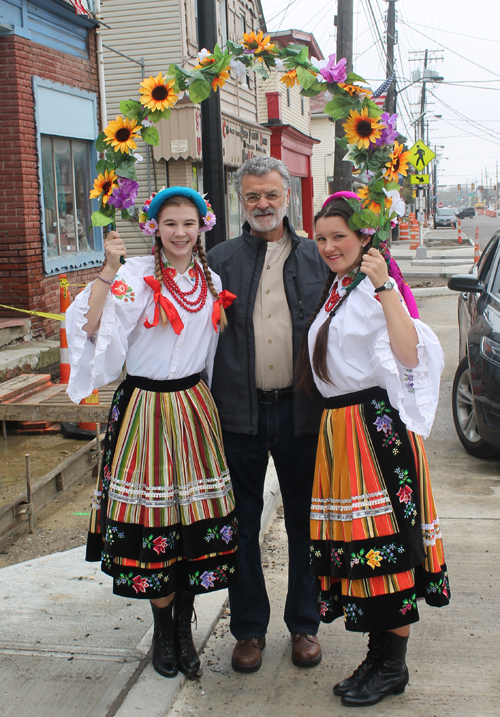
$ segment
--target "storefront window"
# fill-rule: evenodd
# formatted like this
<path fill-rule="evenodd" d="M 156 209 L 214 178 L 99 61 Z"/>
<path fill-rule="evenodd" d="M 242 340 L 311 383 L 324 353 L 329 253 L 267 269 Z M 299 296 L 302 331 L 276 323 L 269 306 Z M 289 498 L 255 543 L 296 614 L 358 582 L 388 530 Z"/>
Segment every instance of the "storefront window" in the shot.
<path fill-rule="evenodd" d="M 287 211 L 287 215 L 293 227 L 296 231 L 303 230 L 302 194 L 302 184 L 301 177 L 291 176 L 290 181 L 291 179 L 290 186 L 291 190 L 289 206 Z"/>
<path fill-rule="evenodd" d="M 91 225 L 91 203 L 88 198 L 91 187 L 90 143 L 86 141 L 41 135 L 42 170 L 45 235 L 48 257 L 54 257 L 85 252 L 94 251 L 94 230 Z"/>
<path fill-rule="evenodd" d="M 241 234 L 241 227 L 242 221 L 240 211 L 240 204 L 238 196 L 235 189 L 233 179 L 235 170 L 227 170 L 227 200 L 229 224 L 229 238 L 233 238 Z"/>

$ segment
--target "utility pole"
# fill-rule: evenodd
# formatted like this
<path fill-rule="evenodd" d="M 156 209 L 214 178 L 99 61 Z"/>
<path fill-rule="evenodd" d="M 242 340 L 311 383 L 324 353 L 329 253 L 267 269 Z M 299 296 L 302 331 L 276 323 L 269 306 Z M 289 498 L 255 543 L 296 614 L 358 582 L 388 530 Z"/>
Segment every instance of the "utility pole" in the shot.
<path fill-rule="evenodd" d="M 338 14 L 335 19 L 337 30 L 336 57 L 338 60 L 345 57 L 347 61 L 346 72 L 352 72 L 353 26 L 353 0 L 338 0 Z M 342 161 L 346 153 L 336 143 L 334 157 L 334 176 L 333 180 L 334 192 L 345 190 L 349 191 L 352 187 L 352 163 Z M 345 134 L 343 127 L 345 120 L 337 120 L 335 123 L 335 138 L 342 138 Z M 202 0 L 197 0 L 200 5 Z"/>
<path fill-rule="evenodd" d="M 212 246 L 227 240 L 225 197 L 225 179 L 223 154 L 220 93 L 212 92 L 210 97 L 201 102 L 203 174 L 203 186 L 218 221 L 213 229 L 205 234 L 206 247 L 208 251 Z M 216 0 L 197 0 L 199 49 L 207 48 L 212 51 L 218 40 L 216 6 Z"/>
<path fill-rule="evenodd" d="M 424 67 L 421 96 L 421 106 L 420 110 L 421 114 L 420 123 L 420 139 L 424 142 L 425 134 L 425 109 L 426 95 L 426 91 L 425 70 L 427 69 L 428 57 L 428 49 L 425 50 Z"/>
<path fill-rule="evenodd" d="M 397 38 L 395 26 L 396 22 L 396 17 L 395 4 L 398 0 L 385 0 L 388 4 L 387 15 L 387 57 L 386 78 L 390 77 L 394 72 L 394 48 Z M 389 89 L 386 100 L 386 106 L 388 114 L 392 114 L 396 112 L 396 99 L 395 82 L 394 80 Z"/>

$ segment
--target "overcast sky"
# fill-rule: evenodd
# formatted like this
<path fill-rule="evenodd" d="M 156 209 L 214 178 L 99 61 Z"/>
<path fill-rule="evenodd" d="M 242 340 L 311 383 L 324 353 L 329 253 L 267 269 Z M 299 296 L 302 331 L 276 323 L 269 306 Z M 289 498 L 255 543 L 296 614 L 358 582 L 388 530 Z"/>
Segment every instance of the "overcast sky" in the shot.
<path fill-rule="evenodd" d="M 412 71 L 423 67 L 422 61 L 411 60 L 422 56 L 425 49 L 437 51 L 429 56 L 445 58 L 428 64 L 445 78 L 439 85 L 427 85 L 429 101 L 427 105 L 430 133 L 430 146 L 442 145 L 438 179 L 439 185 L 476 182 L 486 184 L 486 171 L 490 185 L 496 184 L 496 162 L 500 163 L 500 29 L 500 3 L 496 0 L 400 0 L 396 3 L 398 42 L 395 53 L 400 88 L 410 84 Z M 336 49 L 335 29 L 333 24 L 337 3 L 331 0 L 262 0 L 268 31 L 299 29 L 312 33 L 326 57 Z M 385 27 L 382 20 L 387 8 L 386 0 L 354 0 L 354 72 L 366 78 L 374 90 L 385 79 L 385 64 L 377 29 L 385 42 Z M 412 120 L 420 115 L 421 84 L 415 84 L 400 94 L 398 106 L 399 119 L 398 130 L 413 142 L 415 138 Z M 370 3 L 377 21 L 376 27 L 370 14 Z M 442 119 L 434 118 L 438 113 Z"/>

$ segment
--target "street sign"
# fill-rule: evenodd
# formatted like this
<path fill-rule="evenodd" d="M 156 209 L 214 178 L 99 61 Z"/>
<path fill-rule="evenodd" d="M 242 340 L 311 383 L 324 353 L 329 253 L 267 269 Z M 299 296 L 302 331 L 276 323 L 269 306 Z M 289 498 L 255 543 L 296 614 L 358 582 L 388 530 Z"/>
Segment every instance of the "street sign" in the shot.
<path fill-rule="evenodd" d="M 425 221 L 425 212 L 422 210 L 418 210 L 416 214 L 417 221 L 420 223 Z"/>
<path fill-rule="evenodd" d="M 422 185 L 429 184 L 430 182 L 430 175 L 426 174 L 416 174 L 414 175 L 410 175 L 410 181 L 411 185 Z"/>
<path fill-rule="evenodd" d="M 444 203 L 440 201 L 437 205 L 437 208 L 444 208 Z"/>
<path fill-rule="evenodd" d="M 422 140 L 418 140 L 411 148 L 408 160 L 417 170 L 422 170 L 436 155 Z"/>

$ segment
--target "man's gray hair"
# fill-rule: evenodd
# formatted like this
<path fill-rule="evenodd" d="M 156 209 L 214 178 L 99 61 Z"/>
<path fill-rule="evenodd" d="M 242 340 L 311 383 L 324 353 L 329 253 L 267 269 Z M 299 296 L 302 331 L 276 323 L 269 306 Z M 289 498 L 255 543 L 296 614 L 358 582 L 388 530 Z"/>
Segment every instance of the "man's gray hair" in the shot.
<path fill-rule="evenodd" d="M 233 176 L 233 184 L 237 193 L 240 195 L 242 178 L 246 175 L 263 176 L 273 171 L 277 171 L 281 175 L 284 189 L 287 190 L 290 185 L 290 175 L 284 162 L 273 157 L 267 156 L 248 159 L 237 169 Z"/>

